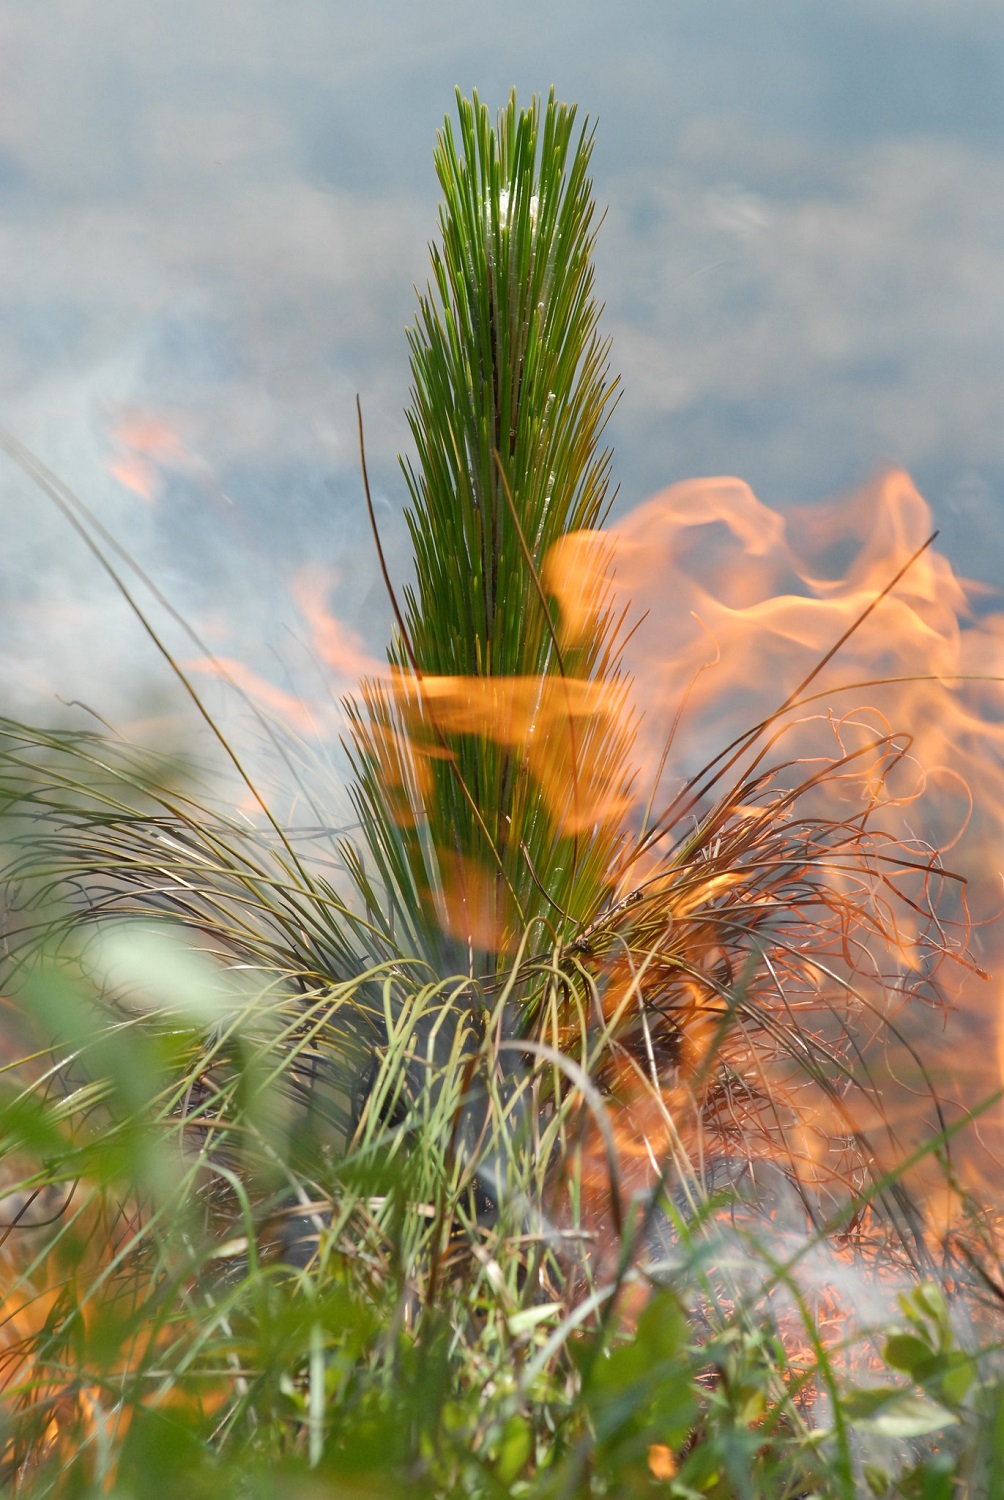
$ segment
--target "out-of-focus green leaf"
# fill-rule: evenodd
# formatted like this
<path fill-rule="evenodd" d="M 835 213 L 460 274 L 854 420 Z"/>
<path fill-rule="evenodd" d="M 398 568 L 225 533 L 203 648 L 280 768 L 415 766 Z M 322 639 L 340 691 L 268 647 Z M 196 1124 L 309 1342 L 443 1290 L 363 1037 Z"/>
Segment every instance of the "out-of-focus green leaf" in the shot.
<path fill-rule="evenodd" d="M 923 1394 L 893 1387 L 852 1390 L 842 1400 L 843 1415 L 857 1427 L 886 1437 L 907 1438 L 920 1437 L 952 1425 L 958 1420 L 955 1414 Z"/>
<path fill-rule="evenodd" d="M 932 1359 L 932 1350 L 929 1343 L 912 1334 L 895 1334 L 887 1340 L 883 1351 L 886 1362 L 893 1367 L 912 1375 L 921 1367 L 930 1363 Z"/>

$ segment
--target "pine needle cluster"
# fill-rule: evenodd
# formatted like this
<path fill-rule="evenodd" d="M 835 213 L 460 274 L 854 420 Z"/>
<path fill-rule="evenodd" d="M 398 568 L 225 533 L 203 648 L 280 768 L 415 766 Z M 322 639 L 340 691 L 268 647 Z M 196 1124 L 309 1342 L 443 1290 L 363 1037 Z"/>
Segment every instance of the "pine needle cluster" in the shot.
<path fill-rule="evenodd" d="M 592 917 L 608 893 L 629 774 L 626 762 L 631 733 L 616 668 L 615 626 L 603 588 L 601 556 L 592 558 L 593 591 L 571 619 L 547 584 L 571 536 L 599 529 L 609 508 L 610 453 L 600 445 L 614 391 L 593 291 L 593 202 L 587 170 L 593 137 L 575 126 L 575 110 L 554 102 L 520 112 L 513 99 L 495 127 L 475 94 L 473 102 L 458 98 L 459 138 L 448 121 L 434 157 L 442 191 L 439 244 L 432 248 L 433 278 L 409 337 L 413 382 L 409 420 L 417 457 L 404 463 L 417 582 L 405 590 L 390 660 L 393 682 L 369 684 L 352 721 L 361 831 L 393 902 L 420 926 L 411 937 L 433 958 L 480 975 L 509 961 L 527 929 L 562 940 Z M 459 945 L 444 950 L 444 932 Z"/>

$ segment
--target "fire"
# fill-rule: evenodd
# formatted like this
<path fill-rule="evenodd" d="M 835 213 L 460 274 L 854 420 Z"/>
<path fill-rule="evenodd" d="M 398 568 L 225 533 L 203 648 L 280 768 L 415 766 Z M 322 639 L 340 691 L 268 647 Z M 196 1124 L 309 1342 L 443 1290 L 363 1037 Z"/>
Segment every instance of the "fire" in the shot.
<path fill-rule="evenodd" d="M 42 1227 L 56 1219 L 64 1224 L 60 1253 L 39 1255 L 38 1231 L 23 1215 L 20 1235 L 3 1234 L 0 1263 L 8 1293 L 0 1322 L 0 1398 L 12 1407 L 31 1401 L 38 1441 L 29 1463 L 69 1459 L 85 1446 L 125 1436 L 136 1403 L 136 1386 L 142 1386 L 142 1403 L 177 1414 L 215 1411 L 227 1399 L 227 1384 L 212 1377 L 196 1382 L 157 1385 L 144 1375 L 171 1346 L 171 1328 L 152 1325 L 143 1317 L 144 1299 L 154 1290 L 147 1275 L 132 1276 L 132 1263 L 141 1261 L 141 1219 L 134 1206 L 109 1200 L 98 1186 L 80 1182 L 59 1193 L 51 1191 L 40 1212 Z M 68 1381 L 66 1373 L 67 1334 L 59 1335 L 60 1327 L 73 1326 L 76 1346 L 93 1341 L 101 1351 L 101 1381 Z M 21 1469 L 26 1457 L 6 1433 L 0 1445 L 0 1466 L 9 1471 Z"/>
<path fill-rule="evenodd" d="M 296 734 L 316 736 L 326 717 L 322 706 L 312 704 L 303 698 L 278 687 L 237 659 L 226 657 L 193 658 L 184 664 L 185 670 L 227 681 L 240 692 L 266 709 Z"/>
<path fill-rule="evenodd" d="M 718 663 L 694 684 L 683 726 L 684 742 L 697 748 L 702 732 L 740 730 L 780 705 L 922 545 L 932 529 L 930 511 L 904 473 L 890 473 L 849 501 L 779 515 L 763 506 L 740 480 L 697 481 L 674 486 L 635 511 L 616 532 L 616 589 L 648 612 L 628 650 L 628 661 L 645 701 L 649 734 L 679 707 L 681 686 L 715 655 Z M 972 644 L 968 598 L 946 559 L 930 547 L 845 642 L 817 689 L 824 697 L 809 700 L 808 713 L 842 713 L 861 702 L 880 701 L 891 723 L 910 728 L 918 760 L 930 768 L 942 764 L 960 735 L 971 741 L 968 712 L 956 686 L 971 668 L 967 660 Z M 851 545 L 855 550 L 844 576 L 826 576 L 828 556 Z M 949 722 L 917 711 L 934 704 L 951 709 Z M 972 726 L 983 743 L 988 726 L 982 721 Z"/>
<path fill-rule="evenodd" d="M 383 726 L 393 740 L 398 766 L 392 769 L 388 756 L 388 776 L 429 784 L 423 760 L 444 758 L 444 736 L 482 736 L 521 755 L 527 772 L 542 790 L 557 832 L 580 833 L 623 816 L 629 808 L 620 785 L 620 768 L 604 763 L 598 751 L 605 722 L 617 719 L 623 710 L 624 689 L 620 684 L 565 677 L 519 678 L 415 676 L 395 671 L 388 689 L 398 716 L 395 724 Z M 402 756 L 412 761 L 408 772 L 404 771 Z"/>
<path fill-rule="evenodd" d="M 439 862 L 440 888 L 434 895 L 438 918 L 444 931 L 461 942 L 489 951 L 496 945 L 500 930 L 504 930 L 508 920 L 499 911 L 499 893 L 493 876 L 478 863 L 454 851 L 442 851 Z"/>
<path fill-rule="evenodd" d="M 789 972 L 779 978 L 778 999 L 804 1010 L 848 1003 L 858 1018 L 874 1086 L 838 1104 L 776 1057 L 751 1051 L 737 1072 L 759 1071 L 761 1104 L 746 1103 L 742 1131 L 749 1154 L 778 1155 L 778 1133 L 803 1185 L 841 1177 L 840 1143 L 886 1137 L 882 1158 L 890 1167 L 893 1136 L 902 1155 L 916 1143 L 922 1119 L 931 1127 L 932 1088 L 950 1120 L 994 1095 L 1004 1075 L 1004 1031 L 997 963 L 1003 938 L 993 920 L 1001 906 L 1001 835 L 1004 830 L 1004 618 L 975 614 L 966 587 L 932 545 L 930 510 L 906 474 L 893 471 L 848 500 L 781 513 L 768 509 L 737 479 L 711 479 L 675 485 L 630 514 L 614 531 L 614 603 L 641 619 L 624 650 L 640 728 L 636 751 L 653 813 L 653 849 L 671 846 L 685 818 L 700 819 L 724 789 L 779 765 L 775 789 L 734 804 L 720 834 L 734 842 L 724 872 L 739 870 L 748 829 L 761 817 L 765 829 L 792 790 L 820 827 L 825 819 L 844 831 L 825 855 L 828 912 L 818 910 L 819 891 L 804 909 L 805 934 L 785 927 Z M 626 1155 L 659 1159 L 684 1113 L 650 1082 L 629 1091 L 620 1133 Z M 689 950 L 696 967 L 713 967 L 721 937 L 713 914 L 723 901 L 709 881 L 676 904 L 677 920 L 697 913 Z M 985 1188 L 994 1175 L 1004 1127 L 999 1109 L 966 1136 L 961 1155 L 962 1181 Z M 927 1189 L 934 1216 L 944 1221 L 944 1181 Z M 948 1012 L 911 1003 L 940 992 L 952 1004 Z M 840 575 L 830 565 L 835 556 L 850 554 Z M 760 723 L 764 733 L 744 742 L 744 732 Z M 881 1036 L 890 1019 L 898 1032 Z"/>
<path fill-rule="evenodd" d="M 444 677 L 378 664 L 328 606 L 334 579 L 318 568 L 299 573 L 292 588 L 316 653 L 338 680 L 366 679 L 362 712 L 378 781 L 402 828 L 414 827 L 439 765 L 470 735 L 500 747 L 538 789 L 556 834 L 590 839 L 600 827 L 624 829 L 625 855 L 609 907 L 574 944 L 597 983 L 607 1051 L 605 1086 L 615 1100 L 626 1187 L 643 1186 L 669 1151 L 707 1157 L 706 1113 L 717 1115 L 721 1157 L 783 1161 L 802 1189 L 837 1204 L 842 1190 L 862 1188 L 861 1143 L 886 1167 L 913 1145 L 937 1098 L 949 1119 L 987 1099 L 1004 1077 L 1004 1041 L 996 967 L 1004 786 L 1004 616 L 975 613 L 966 586 L 931 544 L 932 513 L 906 474 L 894 472 L 832 505 L 773 511 L 734 477 L 678 483 L 635 510 L 611 531 L 566 536 L 540 562 L 541 591 L 557 602 L 556 670 L 542 678 Z M 444 932 L 483 951 L 506 946 L 518 924 L 497 872 L 458 850 L 440 850 L 429 898 Z M 298 733 L 335 734 L 345 723 L 229 661 L 221 669 Z M 797 1022 L 838 1071 L 860 1052 L 863 1084 L 852 1095 L 813 1078 L 794 1055 L 763 1040 Z M 579 679 L 561 664 L 606 614 L 620 621 L 623 647 L 597 679 Z M 963 1159 L 970 1184 L 988 1180 L 1004 1126 L 998 1112 L 969 1137 Z M 615 725 L 636 729 L 634 781 L 603 752 Z M 927 1189 L 935 1217 L 945 1218 L 943 1182 Z M 657 1037 L 645 1008 L 662 995 Z M 574 1019 L 565 1017 L 563 1045 L 576 1047 Z M 746 984 L 753 998 L 728 1012 Z M 603 1154 L 585 1143 L 586 1166 Z"/>
<path fill-rule="evenodd" d="M 519 752 L 557 826 L 581 833 L 616 818 L 642 839 L 618 886 L 639 902 L 608 924 L 621 938 L 590 954 L 611 1046 L 604 1083 L 613 1100 L 624 1189 L 644 1187 L 669 1152 L 718 1157 L 729 1181 L 749 1170 L 742 1162 L 777 1162 L 828 1213 L 865 1184 L 861 1150 L 888 1169 L 917 1144 L 921 1130 L 979 1105 L 999 1087 L 1004 1065 L 998 982 L 992 977 L 1001 938 L 991 921 L 1000 904 L 999 839 L 1004 808 L 1001 617 L 978 617 L 947 559 L 930 545 L 931 512 L 906 474 L 892 471 L 849 500 L 782 513 L 768 509 L 737 479 L 715 479 L 676 485 L 637 509 L 610 534 L 566 537 L 542 562 L 542 586 L 559 603 L 562 649 L 572 648 L 606 607 L 630 623 L 623 657 L 632 684 L 629 696 L 618 680 L 396 679 L 397 721 L 383 720 L 386 778 L 423 790 L 427 763 L 445 753 L 436 737 L 475 733 Z M 807 1075 L 797 1057 L 770 1044 L 771 1028 L 797 1019 L 831 1061 L 861 1048 L 861 1087 L 846 1095 Z M 631 716 L 640 727 L 635 753 L 640 772 L 630 804 L 609 765 L 593 765 L 581 748 L 605 716 Z M 726 1022 L 727 996 L 744 982 L 728 961 L 729 933 L 741 932 L 770 950 L 769 971 L 750 973 L 758 1004 Z M 999 1111 L 965 1139 L 961 1181 L 986 1185 L 1004 1127 Z M 584 1169 L 605 1199 L 605 1153 L 599 1137 L 584 1146 Z M 917 1190 L 945 1226 L 944 1179 Z M 675 1019 L 669 1033 L 644 1018 L 657 996 Z M 715 824 L 686 857 L 685 826 Z M 639 971 L 637 945 L 659 957 Z M 575 1047 L 575 1024 L 569 1017 L 563 1044 Z M 840 552 L 850 557 L 839 575 L 831 564 Z M 731 1103 L 719 1090 L 730 1076 Z"/>
<path fill-rule="evenodd" d="M 631 514 L 616 533 L 616 591 L 645 614 L 625 653 L 644 715 L 641 731 L 646 770 L 653 773 L 662 758 L 662 734 L 684 705 L 662 784 L 667 797 L 673 776 L 692 771 L 743 730 L 783 705 L 835 643 L 848 636 L 822 674 L 812 680 L 782 720 L 785 753 L 818 745 L 820 731 L 848 744 L 884 729 L 901 738 L 901 765 L 892 799 L 896 834 L 929 839 L 941 850 L 985 849 L 1004 809 L 1003 616 L 974 617 L 963 583 L 933 546 L 919 553 L 890 594 L 877 598 L 932 532 L 930 511 L 905 474 L 892 472 L 850 500 L 780 515 L 767 510 L 736 480 L 699 481 L 673 487 Z M 856 548 L 845 575 L 825 574 L 827 552 L 850 543 Z M 979 816 L 972 820 L 970 788 L 978 794 Z"/>
<path fill-rule="evenodd" d="M 109 471 L 121 484 L 150 504 L 159 498 L 163 471 L 189 467 L 191 459 L 177 432 L 164 420 L 152 414 L 137 414 L 122 421 L 112 429 L 111 438 L 121 453 L 109 463 Z"/>
<path fill-rule="evenodd" d="M 328 608 L 328 600 L 338 580 L 335 571 L 319 565 L 308 565 L 297 572 L 293 579 L 291 593 L 300 613 L 309 629 L 311 646 L 317 656 L 331 671 L 336 679 L 343 680 L 348 687 L 361 677 L 381 677 L 386 671 L 386 664 L 372 657 L 357 633 L 347 628 Z"/>

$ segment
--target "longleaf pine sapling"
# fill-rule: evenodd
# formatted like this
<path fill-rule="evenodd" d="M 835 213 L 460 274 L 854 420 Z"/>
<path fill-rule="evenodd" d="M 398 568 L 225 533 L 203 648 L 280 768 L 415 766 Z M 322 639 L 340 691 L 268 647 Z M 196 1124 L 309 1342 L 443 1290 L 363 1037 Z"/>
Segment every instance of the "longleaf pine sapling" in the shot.
<path fill-rule="evenodd" d="M 664 1288 L 635 1332 L 657 1354 L 640 1373 L 634 1351 L 605 1360 L 622 1285 L 664 1281 L 723 1211 L 764 1225 L 780 1202 L 854 1253 L 885 1254 L 915 1277 L 930 1266 L 920 1212 L 901 1174 L 863 1039 L 892 1008 L 938 999 L 938 964 L 965 951 L 965 929 L 934 909 L 897 914 L 904 860 L 939 889 L 939 856 L 901 848 L 881 826 L 900 749 L 891 729 L 859 753 L 787 754 L 801 689 L 671 790 L 671 739 L 654 786 L 640 785 L 632 766 L 635 721 L 621 647 L 632 625 L 612 604 L 611 459 L 603 434 L 616 395 L 593 287 L 592 132 L 553 96 L 522 111 L 513 96 L 494 122 L 476 94 L 444 126 L 434 155 L 442 197 L 430 279 L 410 333 L 412 456 L 403 462 L 415 583 L 391 589 L 397 622 L 386 664 L 346 706 L 356 831 L 327 833 L 308 855 L 261 795 L 220 725 L 213 732 L 267 815 L 250 821 L 196 791 L 177 766 L 114 735 L 0 723 L 0 796 L 6 900 L 2 982 L 22 1051 L 3 1067 L 5 1320 L 0 1328 L 4 1482 L 99 1494 L 158 1475 L 166 1423 L 204 1479 L 217 1464 L 285 1462 L 408 1482 L 423 1494 L 499 1491 L 518 1477 L 526 1494 L 579 1493 L 620 1454 L 634 1476 L 671 1478 L 692 1419 L 691 1494 L 739 1451 L 792 1495 L 814 1487 L 818 1454 L 779 1363 L 764 1365 L 741 1314 L 704 1292 L 700 1315 L 732 1384 L 707 1387 L 708 1346 L 692 1355 L 676 1294 Z M 85 508 L 35 460 L 4 444 L 85 536 L 126 590 Z M 720 1430 L 727 1395 L 752 1379 L 757 1416 Z M 856 804 L 854 818 L 819 811 L 828 783 Z M 155 642 L 207 719 L 194 685 L 141 614 Z M 658 1381 L 627 1413 L 622 1394 Z"/>

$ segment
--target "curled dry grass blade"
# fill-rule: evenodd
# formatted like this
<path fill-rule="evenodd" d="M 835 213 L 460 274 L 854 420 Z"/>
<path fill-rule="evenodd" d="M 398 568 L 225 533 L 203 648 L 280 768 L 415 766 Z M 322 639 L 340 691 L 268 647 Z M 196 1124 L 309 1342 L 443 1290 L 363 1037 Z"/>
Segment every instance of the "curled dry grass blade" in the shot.
<path fill-rule="evenodd" d="M 8 1392 L 7 1477 L 27 1485 L 77 1445 L 96 1484 L 111 1482 L 127 1432 L 145 1406 L 187 1420 L 217 1454 L 239 1439 L 260 1454 L 347 1452 L 378 1407 L 385 1419 L 404 1363 L 443 1340 L 443 1377 L 472 1392 L 496 1381 L 514 1422 L 549 1377 L 546 1424 L 591 1377 L 564 1357 L 583 1327 L 615 1328 L 626 1285 L 654 1280 L 667 1233 L 695 1259 L 725 1201 L 758 1196 L 761 1220 L 796 1202 L 807 1226 L 841 1224 L 845 1239 L 926 1272 L 931 1254 L 874 1067 L 903 1007 L 940 1003 L 939 966 L 967 958 L 965 895 L 937 854 L 896 831 L 909 738 L 867 713 L 818 721 L 818 749 L 786 748 L 808 719 L 795 694 L 655 814 L 635 796 L 621 619 L 610 606 L 609 470 L 602 434 L 615 392 L 593 292 L 590 133 L 556 100 L 491 118 L 475 95 L 439 138 L 440 235 L 411 341 L 414 460 L 404 464 L 417 582 L 403 591 L 387 669 L 346 706 L 357 831 L 320 833 L 308 855 L 270 813 L 259 825 L 231 816 L 175 766 L 111 736 L 0 724 L 0 774 L 8 913 L 4 985 L 21 1048 L 5 1066 L 9 1299 L 0 1339 Z M 775 1371 L 764 1379 L 777 1428 L 808 1441 L 796 1388 Z M 742 1298 L 714 1316 L 715 1286 L 703 1281 L 705 1314 L 720 1333 Z M 389 1455 L 422 1453 L 422 1428 L 412 1423 Z M 39 1189 L 65 1205 L 50 1221 L 33 1212 Z M 200 978 L 174 968 L 179 953 L 197 956 Z M 494 1453 L 480 1414 L 471 1441 Z"/>

